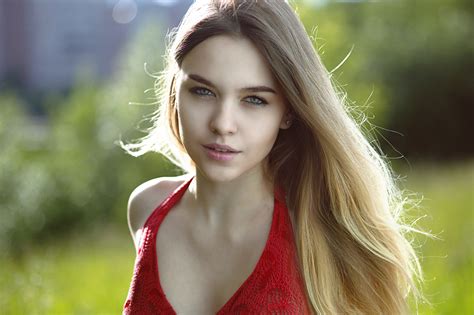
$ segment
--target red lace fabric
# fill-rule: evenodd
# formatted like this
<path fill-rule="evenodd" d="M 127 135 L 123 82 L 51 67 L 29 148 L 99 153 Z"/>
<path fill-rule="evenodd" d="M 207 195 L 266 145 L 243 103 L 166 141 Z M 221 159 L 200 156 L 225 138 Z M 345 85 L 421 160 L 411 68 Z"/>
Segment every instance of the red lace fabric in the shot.
<path fill-rule="evenodd" d="M 302 278 L 297 266 L 296 250 L 291 223 L 284 200 L 284 193 L 280 190 L 275 190 L 273 217 L 269 234 L 265 247 L 252 273 L 217 313 L 221 315 L 226 314 L 309 314 L 309 310 L 304 293 Z M 156 237 L 158 229 L 165 216 L 183 195 L 193 178 L 191 178 L 175 190 L 161 205 L 157 207 L 147 220 L 142 231 L 131 284 L 126 301 L 124 305 L 123 314 L 176 314 L 166 297 L 160 283 L 156 251 Z"/>

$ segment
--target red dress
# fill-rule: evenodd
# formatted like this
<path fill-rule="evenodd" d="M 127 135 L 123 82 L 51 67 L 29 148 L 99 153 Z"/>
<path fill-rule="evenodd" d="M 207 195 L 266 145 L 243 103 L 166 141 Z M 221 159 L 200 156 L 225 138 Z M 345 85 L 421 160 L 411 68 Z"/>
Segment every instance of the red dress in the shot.
<path fill-rule="evenodd" d="M 216 314 L 222 315 L 227 314 L 309 314 L 308 305 L 305 298 L 303 281 L 297 266 L 296 250 L 291 223 L 282 190 L 275 190 L 274 207 L 269 235 L 264 249 L 253 271 L 240 287 Z M 183 195 L 193 178 L 179 186 L 174 192 L 155 209 L 145 223 L 140 237 L 138 253 L 135 262 L 134 271 L 127 299 L 124 305 L 123 314 L 176 314 L 166 297 L 160 283 L 156 250 L 156 236 L 160 225 L 167 214 Z"/>

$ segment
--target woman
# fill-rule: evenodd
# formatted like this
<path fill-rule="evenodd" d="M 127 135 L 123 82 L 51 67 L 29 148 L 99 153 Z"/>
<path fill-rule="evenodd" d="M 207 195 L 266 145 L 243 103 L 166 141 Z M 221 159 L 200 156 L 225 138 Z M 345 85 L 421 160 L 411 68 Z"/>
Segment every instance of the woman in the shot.
<path fill-rule="evenodd" d="M 124 146 L 131 154 L 138 155 L 151 151 L 161 152 L 186 172 L 182 177 L 154 179 L 137 187 L 130 197 L 128 208 L 129 224 L 137 251 L 134 275 L 124 310 L 126 314 L 160 313 L 165 314 L 262 314 L 405 314 L 409 312 L 406 298 L 411 289 L 418 296 L 415 280 L 421 276 L 420 266 L 414 250 L 402 233 L 411 227 L 401 225 L 400 219 L 403 203 L 386 164 L 365 138 L 345 108 L 299 19 L 286 2 L 275 0 L 198 0 L 192 5 L 172 38 L 165 70 L 156 85 L 160 105 L 149 134 L 138 142 Z"/>

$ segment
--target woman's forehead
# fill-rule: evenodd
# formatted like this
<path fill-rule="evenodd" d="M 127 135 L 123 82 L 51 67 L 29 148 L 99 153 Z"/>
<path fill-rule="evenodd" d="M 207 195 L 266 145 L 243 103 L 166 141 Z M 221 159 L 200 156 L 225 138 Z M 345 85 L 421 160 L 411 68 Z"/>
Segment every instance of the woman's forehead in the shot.
<path fill-rule="evenodd" d="M 268 63 L 253 43 L 244 37 L 239 37 L 224 35 L 220 35 L 206 39 L 191 50 L 183 59 L 181 66 L 182 78 L 187 78 L 190 74 L 198 75 L 205 78 L 210 81 L 228 88 L 238 88 L 250 86 L 267 86 L 276 90 L 278 88 Z"/>

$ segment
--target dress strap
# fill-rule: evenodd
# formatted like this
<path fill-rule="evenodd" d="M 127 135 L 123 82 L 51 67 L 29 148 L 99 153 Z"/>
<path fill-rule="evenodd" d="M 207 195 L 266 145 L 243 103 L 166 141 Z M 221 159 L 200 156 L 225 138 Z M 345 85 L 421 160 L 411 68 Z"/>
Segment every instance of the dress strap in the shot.
<path fill-rule="evenodd" d="M 161 217 L 166 215 L 169 210 L 180 200 L 186 191 L 188 187 L 194 178 L 192 175 L 188 180 L 185 181 L 180 185 L 164 200 L 158 205 L 146 221 L 144 226 L 146 227 L 150 225 L 155 225 L 159 220 L 160 222 Z"/>

